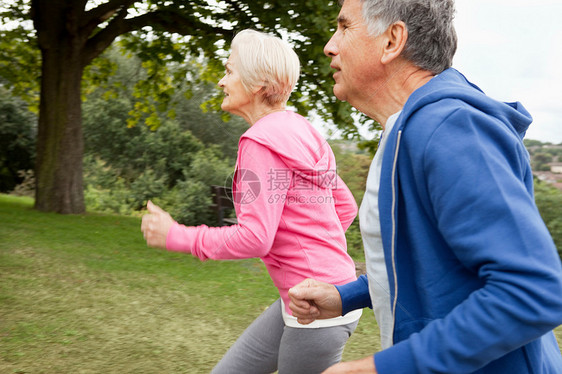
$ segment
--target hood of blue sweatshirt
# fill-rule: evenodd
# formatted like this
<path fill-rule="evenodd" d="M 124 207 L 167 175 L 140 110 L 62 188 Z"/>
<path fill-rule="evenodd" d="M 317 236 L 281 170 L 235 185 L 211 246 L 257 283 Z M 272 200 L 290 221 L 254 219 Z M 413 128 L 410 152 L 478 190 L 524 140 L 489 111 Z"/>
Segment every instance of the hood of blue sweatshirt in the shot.
<path fill-rule="evenodd" d="M 485 95 L 481 89 L 473 83 L 469 82 L 465 76 L 453 68 L 449 68 L 429 81 L 429 82 L 417 90 L 410 97 L 403 108 L 400 123 L 408 123 L 408 117 L 413 114 L 420 108 L 443 99 L 458 99 L 482 112 L 498 119 L 510 130 L 516 133 L 522 140 L 528 128 L 532 121 L 532 117 L 520 102 L 503 102 L 495 100 Z"/>

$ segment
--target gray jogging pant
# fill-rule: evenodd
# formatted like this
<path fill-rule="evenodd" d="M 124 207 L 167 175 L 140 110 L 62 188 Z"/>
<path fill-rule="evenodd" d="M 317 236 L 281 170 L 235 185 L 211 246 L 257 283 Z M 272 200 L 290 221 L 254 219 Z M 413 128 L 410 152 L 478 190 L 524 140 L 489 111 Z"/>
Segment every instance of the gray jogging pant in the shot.
<path fill-rule="evenodd" d="M 340 361 L 345 344 L 357 326 L 358 321 L 345 325 L 322 328 L 295 328 L 284 326 L 281 310 L 281 303 L 278 299 L 248 327 L 231 347 L 213 370 L 211 374 L 268 374 L 276 371 L 280 374 L 313 374 L 321 372 Z"/>

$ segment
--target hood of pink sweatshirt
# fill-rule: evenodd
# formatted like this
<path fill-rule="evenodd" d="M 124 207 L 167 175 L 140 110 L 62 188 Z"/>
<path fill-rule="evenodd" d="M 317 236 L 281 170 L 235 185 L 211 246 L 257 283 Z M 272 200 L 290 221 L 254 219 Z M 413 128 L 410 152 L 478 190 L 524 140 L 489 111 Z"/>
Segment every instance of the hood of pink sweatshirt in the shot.
<path fill-rule="evenodd" d="M 336 177 L 336 165 L 334 156 L 331 148 L 327 142 L 313 126 L 303 117 L 293 111 L 283 111 L 270 114 L 259 120 L 243 134 L 239 141 L 248 138 L 264 146 L 278 154 L 286 165 L 296 174 L 313 184 L 326 188 L 335 187 Z M 297 132 L 294 127 L 298 127 Z"/>

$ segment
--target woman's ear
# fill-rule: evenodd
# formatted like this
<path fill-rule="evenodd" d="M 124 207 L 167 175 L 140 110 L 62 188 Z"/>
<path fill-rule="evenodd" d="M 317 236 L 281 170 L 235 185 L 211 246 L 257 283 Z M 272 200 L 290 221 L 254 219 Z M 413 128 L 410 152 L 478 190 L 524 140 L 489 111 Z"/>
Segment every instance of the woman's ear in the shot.
<path fill-rule="evenodd" d="M 387 64 L 398 58 L 402 53 L 406 44 L 408 36 L 408 31 L 406 26 L 403 21 L 398 21 L 390 26 L 385 32 L 386 39 L 386 43 L 383 47 L 383 53 L 380 61 L 384 64 Z"/>
<path fill-rule="evenodd" d="M 259 92 L 263 92 L 265 89 L 265 82 L 261 82 L 261 84 L 256 85 L 252 87 L 251 92 L 254 95 L 258 94 Z"/>

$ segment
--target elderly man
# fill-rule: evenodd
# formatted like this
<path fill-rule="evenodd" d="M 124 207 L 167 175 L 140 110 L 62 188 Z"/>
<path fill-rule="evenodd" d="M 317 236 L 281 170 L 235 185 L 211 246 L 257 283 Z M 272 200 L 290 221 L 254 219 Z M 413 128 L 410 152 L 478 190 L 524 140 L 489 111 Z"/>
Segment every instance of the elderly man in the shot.
<path fill-rule="evenodd" d="M 355 309 L 372 306 L 381 331 L 382 351 L 361 360 L 335 365 L 324 373 L 562 373 L 562 357 L 551 329 L 562 323 L 562 272 L 555 246 L 534 204 L 532 175 L 522 139 L 532 119 L 520 103 L 502 103 L 489 98 L 450 65 L 457 46 L 453 24 L 454 6 L 453 0 L 344 0 L 338 19 L 338 28 L 325 48 L 335 70 L 335 95 L 382 124 L 385 131 L 369 173 L 366 191 L 359 214 L 366 255 L 368 276 L 338 287 L 310 279 L 290 289 L 291 310 L 301 323 L 341 315 Z"/>

